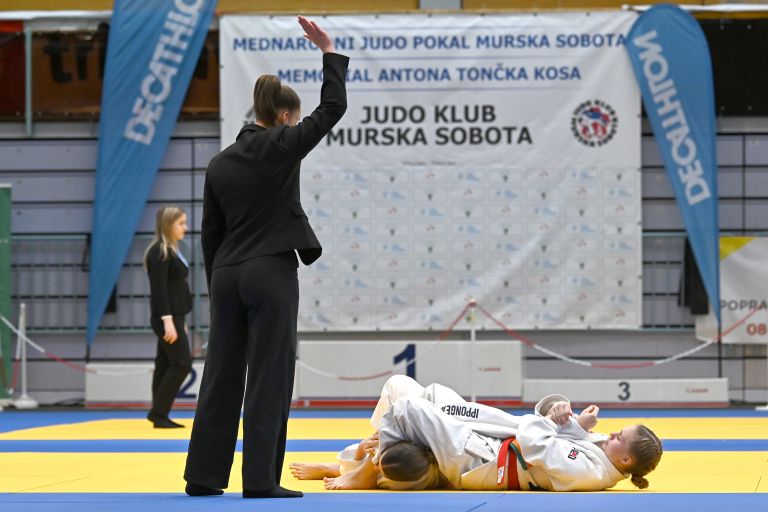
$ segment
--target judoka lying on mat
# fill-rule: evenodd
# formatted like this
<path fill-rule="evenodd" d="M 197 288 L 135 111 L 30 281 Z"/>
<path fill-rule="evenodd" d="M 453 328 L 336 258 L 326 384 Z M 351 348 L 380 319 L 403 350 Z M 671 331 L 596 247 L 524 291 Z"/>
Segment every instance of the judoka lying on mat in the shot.
<path fill-rule="evenodd" d="M 641 488 L 649 486 L 644 476 L 656 467 L 662 454 L 661 442 L 647 427 L 640 425 L 628 426 L 610 436 L 590 432 L 597 424 L 598 407 L 590 406 L 577 416 L 573 416 L 568 399 L 561 395 L 549 395 L 536 404 L 535 414 L 514 416 L 495 408 L 465 401 L 452 389 L 435 383 L 425 388 L 406 376 L 393 376 L 385 385 L 370 423 L 379 433 L 340 453 L 338 464 L 291 464 L 291 472 L 299 479 L 325 479 L 326 489 L 430 489 L 451 487 L 464 490 L 508 490 L 598 491 L 612 487 L 622 480 L 631 476 L 633 484 Z"/>

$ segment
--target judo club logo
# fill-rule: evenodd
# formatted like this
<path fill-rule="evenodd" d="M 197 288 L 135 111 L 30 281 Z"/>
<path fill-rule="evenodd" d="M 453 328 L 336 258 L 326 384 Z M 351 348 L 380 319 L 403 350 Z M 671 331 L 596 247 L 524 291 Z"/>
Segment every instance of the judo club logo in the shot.
<path fill-rule="evenodd" d="M 608 143 L 614 136 L 617 130 L 618 118 L 614 109 L 606 102 L 599 100 L 589 100 L 580 104 L 573 112 L 571 123 L 572 132 L 577 140 L 583 144 L 590 147 L 599 147 Z"/>

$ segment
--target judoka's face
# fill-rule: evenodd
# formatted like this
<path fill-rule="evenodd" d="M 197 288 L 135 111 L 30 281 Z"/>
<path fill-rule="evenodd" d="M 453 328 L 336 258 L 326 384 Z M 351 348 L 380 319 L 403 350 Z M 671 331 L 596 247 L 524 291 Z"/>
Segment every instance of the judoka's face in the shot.
<path fill-rule="evenodd" d="M 630 466 L 633 462 L 630 452 L 631 443 L 637 438 L 637 426 L 633 425 L 624 428 L 618 432 L 611 433 L 609 439 L 603 445 L 603 449 L 605 453 L 614 466 L 621 471 Z"/>

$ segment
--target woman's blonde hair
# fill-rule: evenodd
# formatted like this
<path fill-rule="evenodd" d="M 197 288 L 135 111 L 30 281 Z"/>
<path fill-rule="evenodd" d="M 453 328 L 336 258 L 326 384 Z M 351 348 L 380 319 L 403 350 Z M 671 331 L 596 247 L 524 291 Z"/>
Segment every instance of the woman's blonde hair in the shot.
<path fill-rule="evenodd" d="M 643 425 L 638 425 L 636 433 L 637 435 L 629 447 L 630 455 L 634 458 L 634 463 L 629 472 L 631 475 L 631 482 L 637 487 L 641 489 L 647 488 L 649 484 L 648 480 L 644 476 L 654 470 L 659 462 L 663 452 L 662 444 L 658 437 L 647 427 Z"/>
<path fill-rule="evenodd" d="M 166 260 L 170 251 L 177 251 L 177 243 L 173 239 L 171 231 L 173 224 L 186 212 L 181 208 L 174 205 L 159 208 L 156 215 L 156 220 L 154 236 L 151 242 L 144 252 L 144 267 L 147 268 L 147 256 L 150 250 L 155 244 L 159 244 L 161 256 L 161 260 Z"/>
<path fill-rule="evenodd" d="M 432 452 L 427 448 L 408 441 L 402 441 L 393 445 L 382 452 L 379 459 L 381 471 L 385 477 L 398 482 L 413 482 L 422 478 L 429 470 L 432 465 L 436 463 L 436 459 Z"/>

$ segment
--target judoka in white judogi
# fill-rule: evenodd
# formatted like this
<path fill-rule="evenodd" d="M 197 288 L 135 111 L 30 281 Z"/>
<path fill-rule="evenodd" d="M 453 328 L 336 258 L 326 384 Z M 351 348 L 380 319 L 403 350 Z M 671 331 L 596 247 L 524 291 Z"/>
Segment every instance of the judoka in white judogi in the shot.
<path fill-rule="evenodd" d="M 425 388 L 406 376 L 393 376 L 385 385 L 371 420 L 372 426 L 379 431 L 379 454 L 400 441 L 411 441 L 429 448 L 436 458 L 440 472 L 453 488 L 467 490 L 506 490 L 510 471 L 505 473 L 500 487 L 497 461 L 502 440 L 515 436 L 523 459 L 516 461 L 520 490 L 597 491 L 612 487 L 627 477 L 614 466 L 598 444 L 607 440 L 609 436 L 586 432 L 573 417 L 561 427 L 546 416 L 552 406 L 568 399 L 561 395 L 551 395 L 538 402 L 534 414 L 515 416 L 492 407 L 465 401 L 452 389 L 435 383 Z M 439 475 L 428 474 L 418 482 L 408 483 L 379 480 L 380 488 L 427 489 L 440 485 Z"/>

